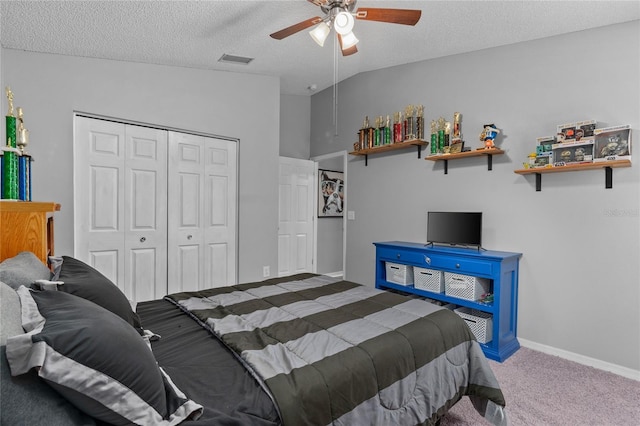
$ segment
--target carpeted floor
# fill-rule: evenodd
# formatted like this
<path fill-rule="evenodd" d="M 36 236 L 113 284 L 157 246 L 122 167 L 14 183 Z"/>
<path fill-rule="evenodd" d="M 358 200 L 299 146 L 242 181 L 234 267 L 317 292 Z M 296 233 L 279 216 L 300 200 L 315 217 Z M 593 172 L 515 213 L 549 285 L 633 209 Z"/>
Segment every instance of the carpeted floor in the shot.
<path fill-rule="evenodd" d="M 640 382 L 550 355 L 526 348 L 520 348 L 517 352 L 503 363 L 489 362 L 500 384 L 506 399 L 508 417 L 511 426 L 586 426 L 640 426 Z M 441 426 L 477 426 L 489 424 L 476 411 L 466 396 L 456 405 L 441 422 Z"/>

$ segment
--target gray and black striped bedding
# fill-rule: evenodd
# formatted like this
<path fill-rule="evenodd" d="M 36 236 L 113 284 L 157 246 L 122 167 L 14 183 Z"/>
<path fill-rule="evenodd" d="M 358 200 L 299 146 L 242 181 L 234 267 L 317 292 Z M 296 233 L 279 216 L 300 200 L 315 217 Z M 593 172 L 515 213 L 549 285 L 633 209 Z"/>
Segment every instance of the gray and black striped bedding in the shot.
<path fill-rule="evenodd" d="M 453 312 L 422 300 L 376 289 L 351 282 L 313 274 L 299 274 L 294 276 L 226 287 L 170 295 L 166 297 L 212 332 L 232 350 L 272 396 L 284 425 L 402 425 L 433 424 L 464 395 L 469 395 L 477 411 L 493 424 L 507 424 L 503 395 L 483 353 L 464 321 Z"/>

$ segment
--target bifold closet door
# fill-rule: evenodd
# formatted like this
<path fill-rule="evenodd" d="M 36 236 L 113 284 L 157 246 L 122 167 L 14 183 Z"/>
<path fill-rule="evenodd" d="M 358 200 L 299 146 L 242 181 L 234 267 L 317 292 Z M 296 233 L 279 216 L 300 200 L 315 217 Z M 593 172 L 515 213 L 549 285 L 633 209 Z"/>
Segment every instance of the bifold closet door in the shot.
<path fill-rule="evenodd" d="M 176 132 L 169 132 L 169 139 L 168 260 L 168 293 L 174 293 L 235 284 L 237 279 L 237 142 Z"/>
<path fill-rule="evenodd" d="M 74 176 L 75 256 L 94 267 L 114 282 L 130 300 L 137 302 L 159 298 L 166 294 L 167 284 L 166 272 L 167 210 L 167 131 L 84 117 L 76 117 L 74 141 Z"/>

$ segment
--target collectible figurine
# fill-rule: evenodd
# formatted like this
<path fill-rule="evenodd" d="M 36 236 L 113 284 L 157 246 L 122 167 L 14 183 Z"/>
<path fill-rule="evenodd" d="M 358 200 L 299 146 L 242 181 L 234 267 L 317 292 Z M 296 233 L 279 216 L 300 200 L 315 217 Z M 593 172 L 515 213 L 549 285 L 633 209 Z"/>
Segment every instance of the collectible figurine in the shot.
<path fill-rule="evenodd" d="M 494 124 L 486 124 L 483 129 L 479 136 L 480 141 L 484 142 L 484 149 L 491 149 L 495 147 L 494 141 L 496 137 L 500 132 L 495 126 Z"/>
<path fill-rule="evenodd" d="M 603 146 L 600 153 L 600 157 L 604 157 L 616 155 L 628 155 L 628 144 L 626 140 L 621 139 L 620 135 L 616 134 L 609 137 L 607 141 L 607 144 Z"/>

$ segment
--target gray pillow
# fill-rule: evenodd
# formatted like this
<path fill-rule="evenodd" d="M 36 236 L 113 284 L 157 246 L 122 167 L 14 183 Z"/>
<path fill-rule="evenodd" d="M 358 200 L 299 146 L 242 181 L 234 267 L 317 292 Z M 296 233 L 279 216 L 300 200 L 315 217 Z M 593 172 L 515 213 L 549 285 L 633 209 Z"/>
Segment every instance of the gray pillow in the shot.
<path fill-rule="evenodd" d="M 14 257 L 6 259 L 0 264 L 0 280 L 7 284 L 15 290 L 16 290 L 22 285 L 28 286 L 36 280 L 43 279 L 48 280 L 51 276 L 51 272 L 43 262 L 30 252 L 26 251 L 20 253 Z"/>
<path fill-rule="evenodd" d="M 18 295 L 11 287 L 0 281 L 0 395 L 2 395 L 0 410 L 0 425 L 16 425 L 20 424 L 31 425 L 44 424 L 51 426 L 86 425 L 86 426 L 95 425 L 95 421 L 80 411 L 40 379 L 35 371 L 16 377 L 12 377 L 6 357 L 6 341 L 8 337 L 24 334 L 21 323 L 21 307 Z"/>
<path fill-rule="evenodd" d="M 4 346 L 8 337 L 24 333 L 21 320 L 21 306 L 17 292 L 0 280 L 0 345 Z"/>
<path fill-rule="evenodd" d="M 9 338 L 7 342 L 7 358 L 13 375 L 20 375 L 37 369 L 38 375 L 77 407 L 97 419 L 113 425 L 143 424 L 148 425 L 175 425 L 186 419 L 196 419 L 201 415 L 203 407 L 187 398 L 173 383 L 167 374 L 158 366 L 150 347 L 141 336 L 120 317 L 92 302 L 65 292 L 55 291 L 34 291 L 22 286 L 18 291 L 22 305 L 22 326 L 29 333 Z"/>

